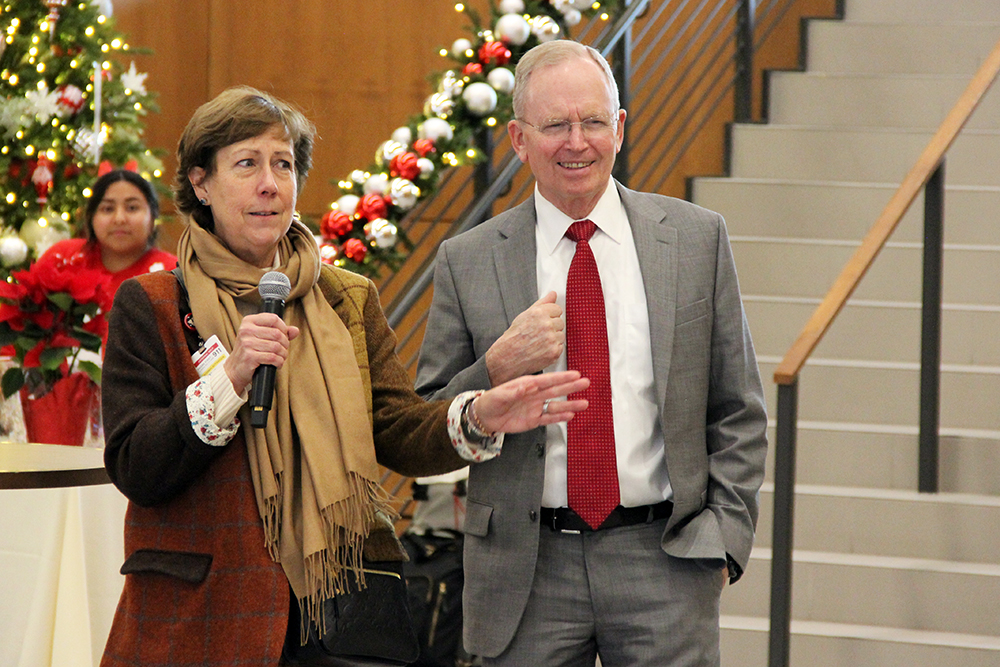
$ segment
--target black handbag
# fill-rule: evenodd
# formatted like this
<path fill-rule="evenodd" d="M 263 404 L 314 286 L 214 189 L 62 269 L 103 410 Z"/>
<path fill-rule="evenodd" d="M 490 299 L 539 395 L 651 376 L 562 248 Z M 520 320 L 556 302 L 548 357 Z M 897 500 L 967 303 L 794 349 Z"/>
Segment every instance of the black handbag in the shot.
<path fill-rule="evenodd" d="M 337 658 L 348 659 L 352 658 L 379 660 L 389 664 L 405 665 L 419 658 L 420 648 L 408 606 L 406 586 L 402 573 L 402 563 L 394 561 L 363 561 L 363 568 L 366 587 L 352 585 L 349 592 L 338 595 L 321 603 L 325 625 L 324 633 L 311 621 L 307 643 L 303 647 L 299 640 L 300 615 L 297 602 L 292 595 L 288 630 L 284 650 L 284 661 L 291 665 L 332 666 L 344 664 Z"/>

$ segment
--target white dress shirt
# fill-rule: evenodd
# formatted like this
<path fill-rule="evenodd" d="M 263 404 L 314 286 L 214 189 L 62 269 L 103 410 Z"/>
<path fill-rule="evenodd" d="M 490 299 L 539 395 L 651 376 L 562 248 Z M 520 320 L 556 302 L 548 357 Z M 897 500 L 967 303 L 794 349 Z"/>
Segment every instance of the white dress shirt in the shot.
<path fill-rule="evenodd" d="M 606 310 L 615 437 L 621 505 L 628 506 L 655 504 L 671 497 L 664 453 L 664 444 L 655 395 L 648 313 L 643 281 L 630 225 L 613 180 L 609 179 L 607 189 L 587 218 L 596 224 L 597 229 L 590 241 L 600 275 Z M 536 267 L 539 296 L 555 290 L 558 304 L 564 309 L 567 274 L 577 245 L 564 235 L 573 221 L 542 196 L 535 188 L 536 229 Z M 548 426 L 542 507 L 567 507 L 567 452 L 565 423 Z M 565 353 L 547 371 L 566 370 L 567 364 Z"/>

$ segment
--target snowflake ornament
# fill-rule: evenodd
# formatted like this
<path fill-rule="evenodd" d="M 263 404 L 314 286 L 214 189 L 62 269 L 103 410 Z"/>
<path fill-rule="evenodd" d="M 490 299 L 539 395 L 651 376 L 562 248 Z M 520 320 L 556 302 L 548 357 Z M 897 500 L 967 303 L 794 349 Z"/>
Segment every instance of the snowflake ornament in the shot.
<path fill-rule="evenodd" d="M 54 115 L 60 117 L 66 114 L 66 110 L 59 102 L 59 92 L 50 92 L 46 84 L 43 82 L 39 84 L 37 91 L 29 91 L 25 96 L 29 105 L 28 109 L 30 113 L 37 117 L 38 121 L 45 125 Z"/>
<path fill-rule="evenodd" d="M 133 60 L 128 71 L 120 75 L 120 82 L 128 89 L 136 93 L 143 95 L 147 94 L 144 83 L 149 73 L 138 73 Z"/>

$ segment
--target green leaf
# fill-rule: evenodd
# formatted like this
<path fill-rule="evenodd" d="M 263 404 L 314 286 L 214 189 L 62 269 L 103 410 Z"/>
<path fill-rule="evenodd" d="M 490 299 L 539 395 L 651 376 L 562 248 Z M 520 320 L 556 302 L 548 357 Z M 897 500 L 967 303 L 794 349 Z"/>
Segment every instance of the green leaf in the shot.
<path fill-rule="evenodd" d="M 93 382 L 99 385 L 101 383 L 102 373 L 101 367 L 95 363 L 90 361 L 81 360 L 77 364 L 78 368 L 84 372 L 86 372 Z"/>
<path fill-rule="evenodd" d="M 10 397 L 17 392 L 24 385 L 24 374 L 20 368 L 15 367 L 9 369 L 5 372 L 0 380 L 0 388 L 5 399 Z"/>
<path fill-rule="evenodd" d="M 48 348 L 41 352 L 39 358 L 41 367 L 46 370 L 57 370 L 64 360 L 71 352 L 72 348 L 64 348 Z"/>
<path fill-rule="evenodd" d="M 74 301 L 68 293 L 62 292 L 58 292 L 54 293 L 49 293 L 47 296 L 48 300 L 64 311 L 69 311 L 74 303 Z"/>

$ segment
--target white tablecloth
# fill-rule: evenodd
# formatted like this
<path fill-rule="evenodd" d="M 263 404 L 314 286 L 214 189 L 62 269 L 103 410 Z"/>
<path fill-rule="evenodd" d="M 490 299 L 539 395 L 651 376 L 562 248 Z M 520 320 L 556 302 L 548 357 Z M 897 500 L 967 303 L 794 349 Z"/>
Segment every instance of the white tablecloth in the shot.
<path fill-rule="evenodd" d="M 117 489 L 110 485 L 75 488 L 0 490 L 0 613 L 0 666 L 9 667 L 93 667 L 99 664 L 124 579 L 118 572 L 123 558 L 123 529 L 126 500 Z"/>

